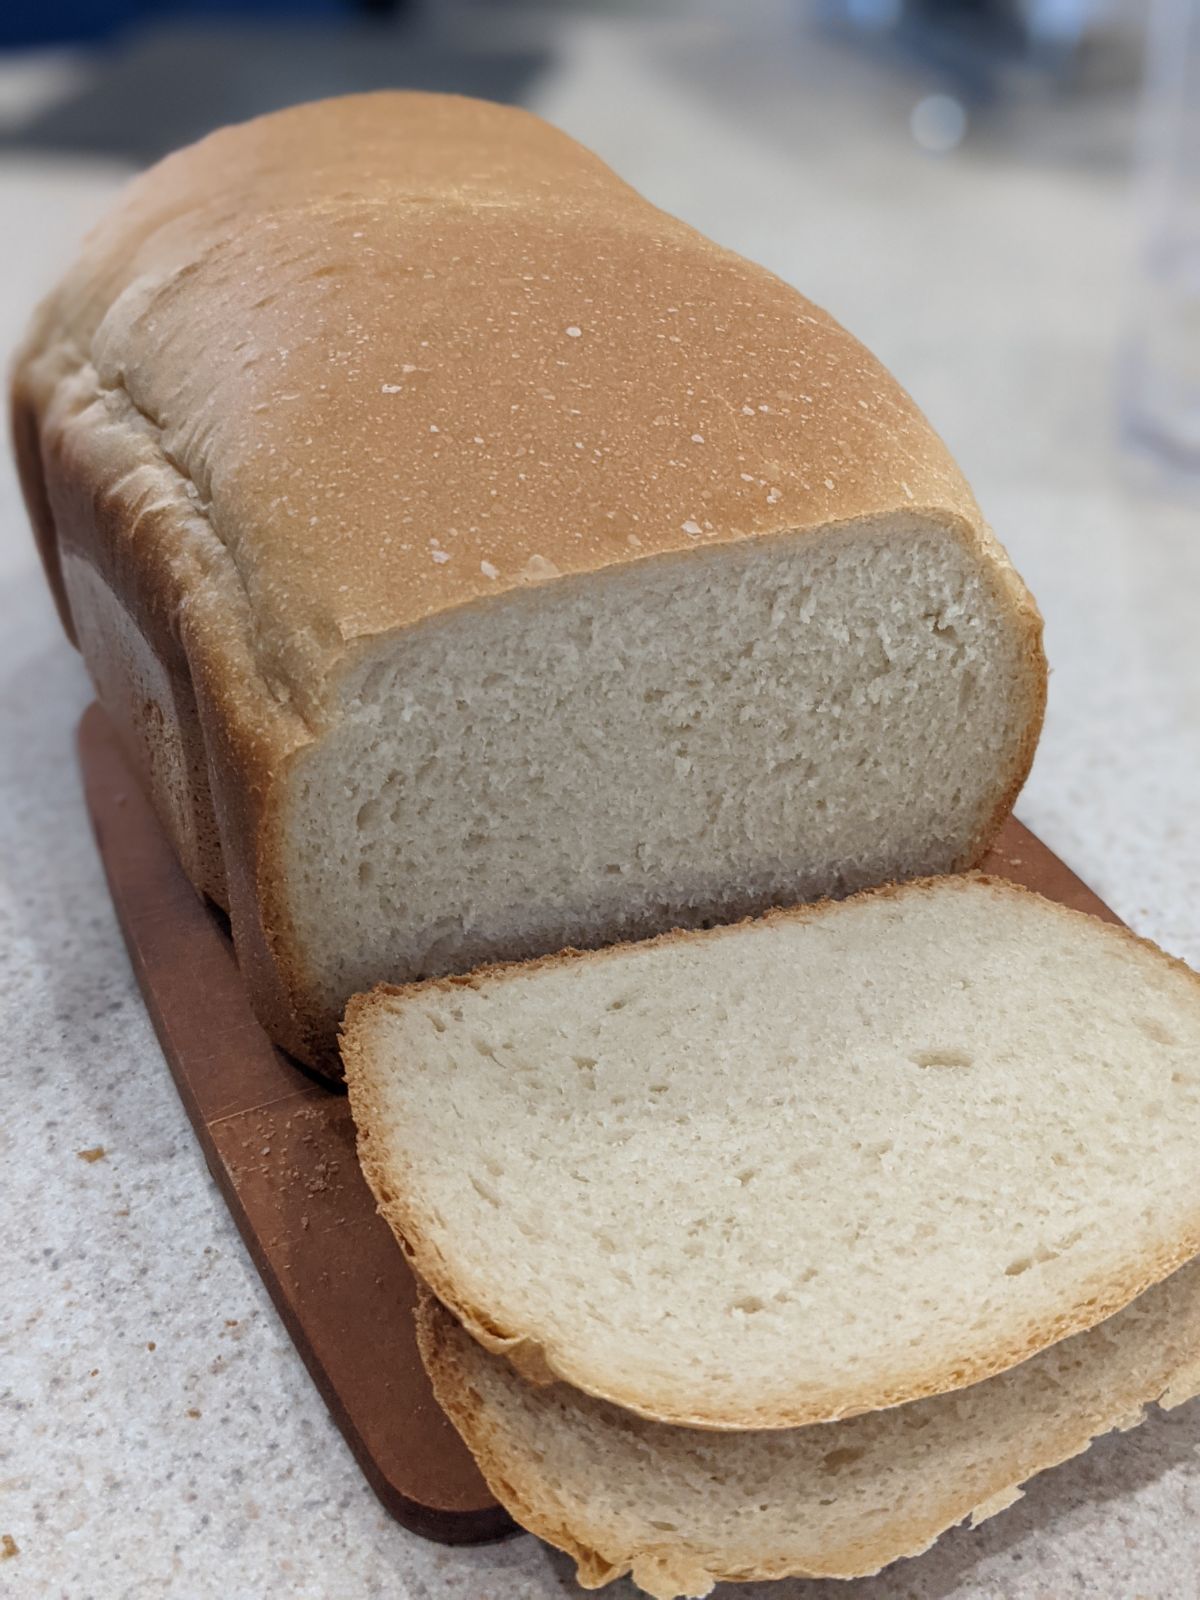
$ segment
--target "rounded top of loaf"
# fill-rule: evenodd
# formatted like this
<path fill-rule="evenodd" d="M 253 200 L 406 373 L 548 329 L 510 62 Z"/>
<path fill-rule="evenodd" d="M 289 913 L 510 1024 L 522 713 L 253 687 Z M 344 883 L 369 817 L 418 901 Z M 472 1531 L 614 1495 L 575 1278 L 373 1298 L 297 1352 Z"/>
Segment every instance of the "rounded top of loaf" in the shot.
<path fill-rule="evenodd" d="M 788 285 L 650 205 L 576 142 L 525 111 L 448 96 L 391 92 L 307 104 L 217 132 L 138 177 L 40 312 L 17 374 L 46 403 L 67 377 L 104 410 L 117 466 L 123 430 L 136 429 L 155 441 L 163 491 L 206 522 L 248 601 L 252 649 L 262 671 L 305 717 L 319 717 L 334 668 L 349 644 L 527 585 L 717 543 L 903 511 L 924 511 L 994 551 L 966 483 L 914 403 L 857 340 Z"/>

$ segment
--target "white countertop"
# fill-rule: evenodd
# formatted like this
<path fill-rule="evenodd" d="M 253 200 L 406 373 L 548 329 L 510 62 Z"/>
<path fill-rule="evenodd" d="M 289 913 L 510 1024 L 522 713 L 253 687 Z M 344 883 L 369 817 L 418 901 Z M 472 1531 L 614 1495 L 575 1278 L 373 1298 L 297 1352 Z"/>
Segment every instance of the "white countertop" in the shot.
<path fill-rule="evenodd" d="M 0 1559 L 0 1595 L 19 1597 L 311 1597 L 315 1600 L 545 1600 L 574 1592 L 568 1563 L 529 1539 L 464 1551 L 429 1545 L 394 1525 L 366 1487 L 276 1317 L 208 1175 L 149 1026 L 122 947 L 81 803 L 71 735 L 90 693 L 81 666 L 58 632 L 7 459 L 0 460 L 0 988 L 4 1009 L 0 1135 L 0 1526 L 18 1552 Z M 825 59 L 804 49 L 793 63 L 752 43 L 725 51 L 622 23 L 573 28 L 561 63 L 538 83 L 532 104 L 598 150 L 650 197 L 792 280 L 860 334 L 909 386 L 958 454 L 986 510 L 1043 605 L 1053 677 L 1046 735 L 1018 813 L 1137 929 L 1200 966 L 1200 501 L 1172 503 L 1124 483 L 1115 426 L 1115 352 L 1133 216 L 1120 164 L 1128 126 L 1118 106 L 1094 121 L 1105 137 L 1089 144 L 1067 113 L 1042 113 L 1047 142 L 1018 165 L 1005 141 L 981 141 L 940 160 L 920 153 L 907 136 L 912 87 L 875 94 L 867 136 L 861 98 L 829 111 Z M 730 1600 L 1075 1600 L 1197 1600 L 1200 1595 L 1200 1402 L 1195 1402 L 1036 1481 L 1021 1504 L 976 1532 L 955 1531 L 927 1556 L 860 1584 L 799 1583 L 729 1589 Z M 29 307 L 122 176 L 113 165 L 7 155 L 0 165 L 0 343 L 10 347 Z M 849 81 L 871 89 L 873 69 L 837 58 Z"/>

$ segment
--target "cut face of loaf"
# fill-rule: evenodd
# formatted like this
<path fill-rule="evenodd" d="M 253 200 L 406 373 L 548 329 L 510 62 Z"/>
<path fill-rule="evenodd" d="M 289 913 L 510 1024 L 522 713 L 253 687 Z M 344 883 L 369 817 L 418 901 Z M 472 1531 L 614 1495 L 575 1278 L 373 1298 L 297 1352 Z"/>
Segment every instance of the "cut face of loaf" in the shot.
<path fill-rule="evenodd" d="M 375 650 L 347 692 L 339 725 L 300 754 L 289 771 L 282 848 L 287 910 L 329 1013 L 386 973 L 404 981 L 576 946 L 593 946 L 703 922 L 735 920 L 773 905 L 842 894 L 882 881 L 956 870 L 973 862 L 990 836 L 1026 758 L 1032 695 L 1026 644 L 991 573 L 968 543 L 927 518 L 902 515 L 806 535 L 706 551 L 556 584 L 449 617 Z"/>
<path fill-rule="evenodd" d="M 732 915 L 790 898 L 976 861 L 1027 775 L 1046 689 L 1040 618 L 942 443 L 905 392 L 852 336 L 792 288 L 647 204 L 592 155 L 527 112 L 445 96 L 398 93 L 319 102 L 220 131 L 138 177 L 38 313 L 14 369 L 14 433 L 25 496 L 66 621 L 192 882 L 227 906 L 253 1004 L 274 1039 L 329 1069 L 343 1002 L 362 986 Z"/>
<path fill-rule="evenodd" d="M 723 1428 L 786 1427 L 830 1420 L 967 1385 L 1105 1317 L 1200 1250 L 1200 979 L 1132 935 L 996 881 L 967 877 L 922 883 L 719 929 L 361 997 L 349 1006 L 343 1046 L 362 1165 L 384 1212 L 424 1278 L 478 1338 L 535 1377 L 561 1376 L 586 1391 L 664 1421 Z"/>
<path fill-rule="evenodd" d="M 855 1578 L 925 1550 L 940 1534 L 969 1516 L 976 1523 L 1012 1504 L 1028 1478 L 1084 1450 L 1096 1436 L 1136 1425 L 1148 1404 L 1180 1405 L 1200 1390 L 1200 1265 L 1192 1263 L 1093 1330 L 1063 1341 L 1011 1371 L 959 1392 L 837 1423 L 782 1432 L 713 1434 L 646 1421 L 564 1385 L 531 1386 L 504 1359 L 484 1350 L 427 1294 L 417 1311 L 420 1346 L 438 1398 L 473 1451 L 492 1490 L 519 1523 L 575 1557 L 580 1583 L 592 1589 L 627 1573 L 656 1600 L 706 1595 L 717 1581 L 793 1576 Z"/>

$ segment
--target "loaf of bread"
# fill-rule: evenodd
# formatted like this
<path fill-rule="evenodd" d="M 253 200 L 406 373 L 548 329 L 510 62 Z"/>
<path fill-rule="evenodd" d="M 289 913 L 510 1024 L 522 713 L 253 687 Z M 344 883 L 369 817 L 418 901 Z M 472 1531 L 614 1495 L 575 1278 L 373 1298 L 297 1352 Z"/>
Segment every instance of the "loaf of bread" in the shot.
<path fill-rule="evenodd" d="M 581 1585 L 593 1589 L 626 1573 L 657 1600 L 706 1595 L 716 1581 L 788 1576 L 853 1578 L 924 1551 L 943 1531 L 969 1517 L 976 1524 L 1013 1503 L 1028 1478 L 1080 1452 L 1105 1431 L 1135 1427 L 1149 1403 L 1176 1406 L 1200 1392 L 1200 1264 L 1192 1263 L 1098 1327 L 1054 1346 L 1014 1369 L 963 1391 L 836 1423 L 782 1432 L 710 1433 L 645 1421 L 561 1384 L 539 1388 L 523 1380 L 510 1363 L 484 1350 L 427 1294 L 418 1311 L 419 1341 L 437 1396 L 476 1456 L 494 1493 L 520 1523 L 574 1557 Z"/>
<path fill-rule="evenodd" d="M 363 986 L 706 922 L 899 877 L 966 868 L 980 857 L 1025 778 L 1039 730 L 1046 684 L 1038 615 L 943 446 L 906 394 L 852 337 L 788 286 L 647 204 L 590 154 L 528 113 L 449 97 L 386 93 L 307 105 L 217 133 L 139 177 L 38 314 L 15 368 L 14 429 L 25 493 L 63 613 L 194 884 L 227 908 L 256 1009 L 273 1036 L 307 1061 L 329 1065 L 342 1004 Z"/>
<path fill-rule="evenodd" d="M 1002 882 L 970 875 L 888 889 L 735 926 L 360 996 L 348 1008 L 343 1050 L 363 1171 L 421 1276 L 478 1339 L 542 1382 L 554 1376 L 653 1419 L 716 1428 L 780 1428 L 833 1420 L 953 1389 L 997 1373 L 1113 1312 L 1200 1250 L 1200 978 L 1131 934 Z"/>

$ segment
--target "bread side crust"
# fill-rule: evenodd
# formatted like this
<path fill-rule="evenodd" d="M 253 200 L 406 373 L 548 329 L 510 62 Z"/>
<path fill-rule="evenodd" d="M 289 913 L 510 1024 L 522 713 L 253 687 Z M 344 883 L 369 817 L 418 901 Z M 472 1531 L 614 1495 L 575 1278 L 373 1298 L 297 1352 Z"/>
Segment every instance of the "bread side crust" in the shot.
<path fill-rule="evenodd" d="M 305 1012 L 303 966 L 294 956 L 276 870 L 281 793 L 290 760 L 313 735 L 258 672 L 250 607 L 235 566 L 205 517 L 194 486 L 165 456 L 156 425 L 101 386 L 87 362 L 59 356 L 55 375 L 38 429 L 39 466 L 54 531 L 56 571 L 64 576 L 63 605 L 84 608 L 72 622 L 87 644 L 87 665 L 144 787 L 195 887 L 229 911 L 239 960 L 257 1014 L 273 1039 L 318 1068 L 340 1067 L 328 1028 L 315 1027 Z M 146 766 L 147 752 L 161 736 L 160 722 L 189 745 L 195 786 L 190 817 L 181 829 Z M 120 615 L 169 684 L 169 695 L 150 700 L 128 676 L 127 651 L 114 633 L 113 616 Z M 112 603 L 97 610 L 94 584 L 69 580 L 79 567 L 88 569 Z M 189 848 L 197 836 L 208 848 Z"/>
<path fill-rule="evenodd" d="M 928 878 L 862 892 L 847 899 L 777 910 L 739 924 L 669 933 L 637 945 L 615 945 L 592 951 L 568 951 L 523 963 L 501 964 L 471 973 L 407 986 L 381 985 L 349 1002 L 340 1038 L 361 1166 L 382 1215 L 419 1276 L 485 1348 L 505 1356 L 534 1383 L 561 1381 L 652 1420 L 705 1429 L 736 1431 L 789 1428 L 836 1421 L 972 1385 L 1011 1368 L 1050 1345 L 1097 1325 L 1200 1253 L 1200 1204 L 1180 1234 L 1140 1257 L 1123 1261 L 1082 1285 L 1078 1301 L 1052 1317 L 1028 1323 L 1013 1336 L 968 1359 L 945 1358 L 880 1374 L 874 1384 L 736 1407 L 681 1410 L 666 1397 L 603 1381 L 568 1349 L 546 1342 L 535 1327 L 502 1327 L 488 1307 L 473 1303 L 433 1238 L 429 1215 L 423 1210 L 407 1171 L 384 1155 L 383 1112 L 375 1094 L 369 1043 L 373 1014 L 397 1002 L 526 976 L 538 970 L 606 960 L 632 950 L 731 937 L 741 927 L 814 921 L 860 901 L 937 892 L 988 893 L 1038 900 L 1072 924 L 1102 930 L 1104 938 L 1140 947 L 1188 977 L 1200 999 L 1200 975 L 1150 941 L 1002 879 L 975 872 L 949 878 Z"/>
<path fill-rule="evenodd" d="M 1040 1432 L 1021 1449 L 988 1456 L 989 1482 L 982 1498 L 977 1487 L 960 1489 L 920 1517 L 898 1508 L 891 1522 L 871 1536 L 837 1548 L 804 1546 L 801 1523 L 797 1521 L 795 1550 L 746 1565 L 716 1548 L 684 1539 L 625 1548 L 615 1530 L 605 1524 L 593 1497 L 576 1500 L 567 1513 L 529 1459 L 507 1449 L 453 1344 L 451 1316 L 422 1284 L 415 1312 L 419 1349 L 438 1400 L 473 1453 L 493 1494 L 523 1527 L 570 1555 L 577 1562 L 580 1585 L 594 1589 L 628 1574 L 656 1600 L 705 1595 L 717 1583 L 798 1577 L 849 1579 L 873 1575 L 898 1560 L 922 1555 L 945 1532 L 969 1518 L 972 1528 L 1017 1501 L 1029 1479 L 1084 1452 L 1096 1438 L 1114 1429 L 1137 1426 L 1151 1403 L 1173 1408 L 1200 1393 L 1200 1325 L 1181 1326 L 1172 1364 L 1146 1371 L 1134 1362 L 1123 1386 L 1102 1407 L 1066 1420 L 1054 1433 Z"/>

